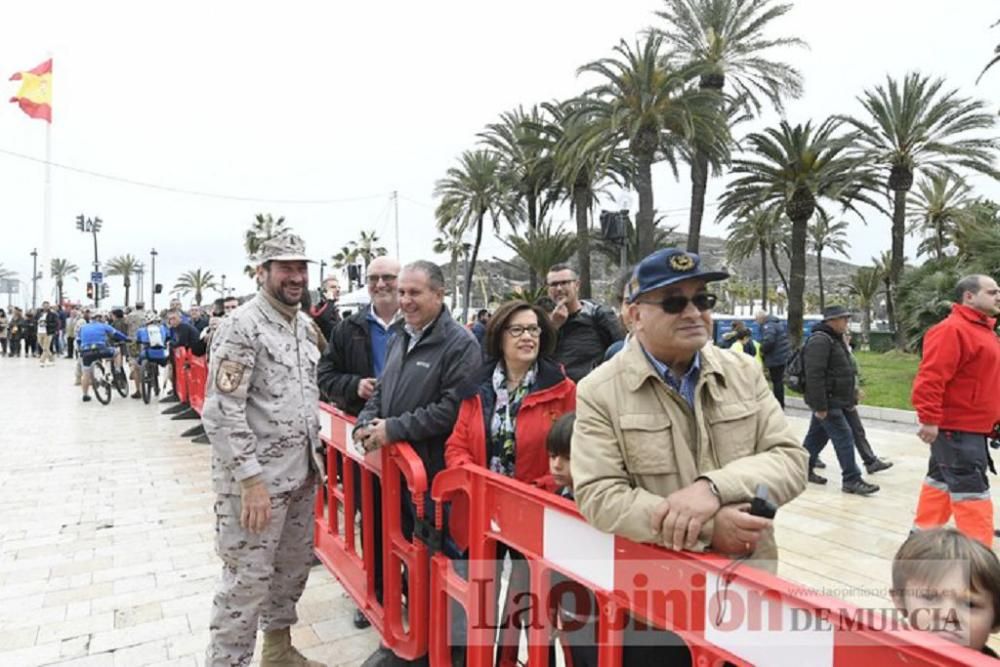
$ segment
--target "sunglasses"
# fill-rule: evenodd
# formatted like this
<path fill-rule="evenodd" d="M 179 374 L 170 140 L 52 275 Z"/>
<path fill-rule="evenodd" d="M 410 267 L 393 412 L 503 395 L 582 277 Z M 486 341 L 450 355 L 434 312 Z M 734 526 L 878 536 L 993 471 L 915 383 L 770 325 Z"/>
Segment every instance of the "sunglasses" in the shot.
<path fill-rule="evenodd" d="M 368 275 L 367 279 L 370 284 L 375 285 L 381 280 L 383 282 L 388 284 L 396 280 L 397 276 L 390 274 L 372 274 Z"/>
<path fill-rule="evenodd" d="M 661 307 L 663 311 L 669 314 L 680 314 L 686 309 L 689 303 L 693 303 L 700 313 L 714 308 L 717 301 L 717 295 L 709 293 L 699 293 L 690 298 L 685 296 L 675 295 L 666 297 L 660 301 L 641 301 L 637 300 L 636 303 L 651 305 L 657 305 Z"/>

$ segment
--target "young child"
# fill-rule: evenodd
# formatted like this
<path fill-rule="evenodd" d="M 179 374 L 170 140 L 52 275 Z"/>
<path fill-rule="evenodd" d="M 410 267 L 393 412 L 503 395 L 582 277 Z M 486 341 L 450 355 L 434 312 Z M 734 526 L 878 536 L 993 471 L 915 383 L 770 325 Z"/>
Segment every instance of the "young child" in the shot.
<path fill-rule="evenodd" d="M 980 543 L 950 528 L 914 532 L 900 548 L 895 557 L 892 570 L 893 584 L 892 596 L 897 609 L 904 613 L 911 628 L 930 632 L 946 640 L 966 646 L 995 658 L 997 654 L 986 645 L 990 634 L 1000 628 L 1000 563 L 995 553 Z"/>
<path fill-rule="evenodd" d="M 549 458 L 549 470 L 558 488 L 556 492 L 560 496 L 573 499 L 572 480 L 570 469 L 570 455 L 572 434 L 575 422 L 575 413 L 569 412 L 561 416 L 553 423 L 546 440 L 546 446 Z"/>

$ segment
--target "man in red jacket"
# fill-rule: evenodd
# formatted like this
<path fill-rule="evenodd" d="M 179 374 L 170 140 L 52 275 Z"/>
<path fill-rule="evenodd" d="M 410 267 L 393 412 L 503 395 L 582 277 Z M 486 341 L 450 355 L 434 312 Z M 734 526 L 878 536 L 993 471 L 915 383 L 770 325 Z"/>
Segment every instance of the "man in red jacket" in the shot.
<path fill-rule="evenodd" d="M 928 330 L 924 337 L 923 357 L 914 383 L 911 400 L 917 411 L 920 425 L 918 437 L 932 446 L 928 473 L 922 486 L 915 519 L 915 529 L 925 530 L 944 526 L 953 513 L 959 531 L 991 547 L 993 538 L 993 509 L 986 472 L 990 464 L 986 438 L 1000 418 L 1000 393 L 995 386 L 1000 373 L 1000 343 L 994 329 L 1000 309 L 1000 289 L 994 280 L 984 275 L 963 277 L 957 284 L 951 315 Z"/>

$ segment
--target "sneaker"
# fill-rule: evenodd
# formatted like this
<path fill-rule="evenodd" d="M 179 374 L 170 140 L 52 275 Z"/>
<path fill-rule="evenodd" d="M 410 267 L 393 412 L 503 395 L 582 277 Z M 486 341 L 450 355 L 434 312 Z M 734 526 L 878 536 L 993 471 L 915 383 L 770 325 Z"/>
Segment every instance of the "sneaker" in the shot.
<path fill-rule="evenodd" d="M 83 395 L 82 400 L 83 402 L 87 402 L 91 401 L 91 396 L 87 395 Z"/>
<path fill-rule="evenodd" d="M 866 471 L 871 474 L 891 468 L 894 463 L 877 458 L 872 462 L 865 465 Z"/>
<path fill-rule="evenodd" d="M 131 395 L 132 400 L 133 399 L 140 399 L 142 396 L 140 392 L 136 392 Z"/>
<path fill-rule="evenodd" d="M 810 469 L 808 477 L 808 481 L 815 484 L 823 485 L 827 484 L 828 480 L 824 477 L 817 474 Z"/>
<path fill-rule="evenodd" d="M 356 609 L 352 620 L 353 626 L 358 629 L 363 629 L 368 628 L 371 624 L 367 617 L 360 609 Z"/>
<path fill-rule="evenodd" d="M 814 468 L 819 469 L 825 469 L 827 466 L 822 460 L 818 459 L 814 465 Z"/>
<path fill-rule="evenodd" d="M 880 490 L 880 486 L 869 483 L 860 478 L 842 484 L 842 491 L 846 493 L 865 496 L 871 495 Z"/>

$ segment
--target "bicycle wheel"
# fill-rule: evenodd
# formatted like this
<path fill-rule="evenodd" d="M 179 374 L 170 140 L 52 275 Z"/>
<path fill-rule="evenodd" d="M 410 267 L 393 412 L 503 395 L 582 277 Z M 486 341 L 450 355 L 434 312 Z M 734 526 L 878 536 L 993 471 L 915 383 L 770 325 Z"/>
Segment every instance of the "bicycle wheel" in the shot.
<path fill-rule="evenodd" d="M 100 403 L 104 405 L 108 405 L 111 399 L 112 380 L 108 372 L 101 361 L 96 361 L 91 365 L 92 379 L 92 386 L 95 396 Z"/>
<path fill-rule="evenodd" d="M 128 397 L 129 391 L 129 382 L 127 374 L 125 373 L 124 367 L 120 369 L 116 368 L 113 369 L 113 383 L 115 388 L 122 397 L 124 398 Z"/>
<path fill-rule="evenodd" d="M 145 361 L 142 361 L 140 376 L 141 380 L 141 392 L 142 398 L 145 404 L 149 404 L 153 393 L 152 384 L 153 380 L 151 375 L 152 365 Z"/>

